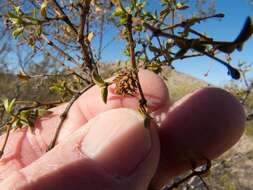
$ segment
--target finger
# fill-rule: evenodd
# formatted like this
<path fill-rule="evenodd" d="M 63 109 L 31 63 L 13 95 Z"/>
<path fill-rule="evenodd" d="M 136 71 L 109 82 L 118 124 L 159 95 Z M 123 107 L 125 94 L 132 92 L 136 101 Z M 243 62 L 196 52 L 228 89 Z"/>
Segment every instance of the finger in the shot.
<path fill-rule="evenodd" d="M 3 179 L 13 171 L 15 171 L 31 163 L 45 153 L 48 145 L 54 136 L 56 127 L 60 121 L 59 115 L 63 112 L 66 105 L 62 105 L 52 109 L 54 113 L 47 117 L 37 120 L 35 126 L 34 133 L 27 132 L 25 128 L 11 133 L 3 156 L 0 160 L 0 180 Z M 125 97 L 123 98 L 113 93 L 113 89 L 110 89 L 107 104 L 104 104 L 100 95 L 100 89 L 96 86 L 95 86 L 81 96 L 72 106 L 65 121 L 59 137 L 59 141 L 66 140 L 68 136 L 94 116 L 106 110 L 122 107 L 127 107 L 137 109 L 139 103 L 137 97 Z M 169 104 L 168 91 L 166 86 L 162 79 L 152 72 L 146 71 L 141 71 L 139 74 L 141 84 L 146 98 L 148 102 L 148 106 L 154 111 L 155 109 L 158 113 L 159 110 L 168 109 Z M 2 135 L 1 144 L 3 143 L 4 138 Z"/>
<path fill-rule="evenodd" d="M 214 159 L 227 150 L 238 141 L 242 134 L 244 129 L 245 116 L 243 108 L 239 102 L 229 93 L 219 88 L 204 88 L 186 96 L 174 104 L 167 113 L 166 118 L 159 129 L 159 135 L 161 143 L 161 158 L 158 171 L 153 181 L 153 186 L 159 187 L 167 183 L 170 178 L 192 168 L 194 164 L 199 165 L 205 163 L 205 159 Z"/>
<path fill-rule="evenodd" d="M 93 190 L 97 189 L 101 190 L 108 189 L 112 190 L 125 189 L 137 190 L 146 189 L 156 169 L 159 159 L 159 142 L 156 130 L 153 123 L 148 130 L 143 126 L 143 117 L 138 114 L 134 111 L 129 109 L 115 109 L 100 114 L 74 133 L 70 138 L 59 144 L 52 150 L 30 165 L 23 169 L 15 173 L 0 184 L 6 190 L 12 189 L 23 190 L 38 190 L 42 189 L 53 190 L 86 189 Z"/>

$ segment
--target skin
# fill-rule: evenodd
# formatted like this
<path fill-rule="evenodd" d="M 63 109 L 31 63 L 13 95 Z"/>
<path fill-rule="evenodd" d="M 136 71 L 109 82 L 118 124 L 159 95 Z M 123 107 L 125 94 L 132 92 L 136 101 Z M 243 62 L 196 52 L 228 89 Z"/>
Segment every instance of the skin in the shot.
<path fill-rule="evenodd" d="M 133 190 L 148 189 L 158 189 L 163 185 L 167 183 L 170 178 L 188 170 L 192 168 L 193 162 L 196 166 L 205 163 L 205 158 L 212 159 L 222 154 L 238 141 L 244 130 L 245 115 L 242 106 L 232 95 L 219 88 L 205 88 L 188 95 L 172 105 L 170 102 L 167 88 L 163 81 L 156 75 L 148 71 L 141 71 L 139 75 L 145 96 L 148 101 L 148 105 L 155 120 L 147 130 L 143 125 L 143 118 L 135 111 L 138 106 L 138 99 L 134 97 L 121 97 L 115 94 L 113 87 L 110 87 L 107 105 L 102 102 L 99 87 L 93 87 L 79 98 L 71 108 L 59 137 L 57 147 L 46 153 L 47 147 L 51 140 L 59 120 L 59 115 L 66 105 L 62 105 L 53 109 L 54 114 L 37 120 L 34 133 L 29 132 L 25 127 L 11 134 L 5 152 L 0 161 L 0 189 L 10 190 L 59 190 L 79 189 L 100 190 L 129 189 Z M 1 137 L 1 144 L 5 137 Z"/>

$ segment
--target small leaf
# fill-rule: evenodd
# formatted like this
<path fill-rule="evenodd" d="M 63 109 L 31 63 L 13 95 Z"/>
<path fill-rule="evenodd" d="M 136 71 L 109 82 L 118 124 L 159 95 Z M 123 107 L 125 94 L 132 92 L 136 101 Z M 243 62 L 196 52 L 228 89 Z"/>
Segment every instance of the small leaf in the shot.
<path fill-rule="evenodd" d="M 18 130 L 17 129 L 22 127 L 22 123 L 21 123 L 20 119 L 16 119 L 12 125 L 12 127 L 14 130 Z"/>
<path fill-rule="evenodd" d="M 99 76 L 97 72 L 94 70 L 92 73 L 92 79 L 95 84 L 101 87 L 105 86 L 106 83 L 105 82 L 101 77 L 102 76 Z"/>
<path fill-rule="evenodd" d="M 91 41 L 94 37 L 94 32 L 90 32 L 87 37 L 87 39 L 90 43 Z"/>
<path fill-rule="evenodd" d="M 124 18 L 121 18 L 118 24 L 120 26 L 126 24 L 128 22 L 128 18 L 126 17 L 122 17 Z"/>
<path fill-rule="evenodd" d="M 37 11 L 35 7 L 33 10 L 33 17 L 36 17 L 37 13 Z"/>
<path fill-rule="evenodd" d="M 36 32 L 38 33 L 35 35 L 40 36 L 42 34 L 43 30 L 44 29 L 40 26 L 38 26 Z"/>
<path fill-rule="evenodd" d="M 145 128 L 149 128 L 149 127 L 151 123 L 152 118 L 148 115 L 147 114 L 144 118 L 144 126 Z"/>
<path fill-rule="evenodd" d="M 19 17 L 13 13 L 12 12 L 8 12 L 7 14 L 10 19 L 14 19 L 12 18 L 18 19 Z"/>
<path fill-rule="evenodd" d="M 106 86 L 101 87 L 101 91 L 102 99 L 105 104 L 107 103 L 108 91 L 108 85 L 104 85 Z"/>
<path fill-rule="evenodd" d="M 180 10 L 184 10 L 188 8 L 189 8 L 189 6 L 179 2 L 176 4 L 176 9 Z"/>
<path fill-rule="evenodd" d="M 152 118 L 146 111 L 145 108 L 144 108 L 140 106 L 139 105 L 138 111 L 144 118 L 144 127 L 147 128 L 149 127 L 151 122 Z"/>
<path fill-rule="evenodd" d="M 15 97 L 14 99 L 11 99 L 13 100 L 9 103 L 8 110 L 7 110 L 10 114 L 13 110 L 13 108 L 16 101 Z"/>
<path fill-rule="evenodd" d="M 15 98 L 10 101 L 9 100 L 8 98 L 5 98 L 2 100 L 4 108 L 5 109 L 7 113 L 11 113 L 13 111 L 13 107 L 16 100 Z"/>
<path fill-rule="evenodd" d="M 168 15 L 170 13 L 171 9 L 172 8 L 167 8 L 163 10 L 160 12 L 160 17 L 164 17 Z"/>
<path fill-rule="evenodd" d="M 125 15 L 124 11 L 120 8 L 118 7 L 113 13 L 113 15 L 119 17 L 123 17 Z"/>
<path fill-rule="evenodd" d="M 251 67 L 249 66 L 245 67 L 241 70 L 245 73 L 251 71 Z"/>
<path fill-rule="evenodd" d="M 144 10 L 143 13 L 144 15 L 149 16 L 151 15 L 151 12 L 146 10 Z"/>
<path fill-rule="evenodd" d="M 7 112 L 9 104 L 9 100 L 6 98 L 5 97 L 2 101 L 5 109 Z"/>
<path fill-rule="evenodd" d="M 13 24 L 19 24 L 19 25 L 23 23 L 22 19 L 18 16 L 11 12 L 7 12 L 9 13 L 7 14 L 9 18 Z"/>
<path fill-rule="evenodd" d="M 33 46 L 35 45 L 35 42 L 33 38 L 29 38 L 27 41 L 28 45 Z"/>
<path fill-rule="evenodd" d="M 47 8 L 47 0 L 43 0 L 45 1 L 41 4 L 40 11 L 41 16 L 46 17 L 47 17 L 47 12 L 46 14 Z"/>
<path fill-rule="evenodd" d="M 24 29 L 25 28 L 22 27 L 18 28 L 12 32 L 13 39 L 14 38 L 15 38 L 22 33 L 23 33 Z"/>
<path fill-rule="evenodd" d="M 155 63 L 150 63 L 152 64 L 147 65 L 147 69 L 151 71 L 152 71 L 157 74 L 161 72 L 162 70 L 160 65 Z"/>
<path fill-rule="evenodd" d="M 14 9 L 17 15 L 21 15 L 21 7 L 19 6 L 15 6 Z"/>
<path fill-rule="evenodd" d="M 28 113 L 29 115 L 30 110 L 24 110 L 20 112 L 19 115 L 20 119 L 24 120 L 26 117 Z"/>

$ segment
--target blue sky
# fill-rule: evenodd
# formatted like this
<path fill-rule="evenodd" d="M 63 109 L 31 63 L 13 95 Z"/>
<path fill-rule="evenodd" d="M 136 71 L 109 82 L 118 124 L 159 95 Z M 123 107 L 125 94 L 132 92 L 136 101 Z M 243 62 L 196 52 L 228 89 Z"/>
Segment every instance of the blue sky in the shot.
<path fill-rule="evenodd" d="M 218 13 L 221 12 L 225 13 L 225 17 L 220 21 L 216 19 L 205 22 L 201 24 L 198 24 L 195 28 L 202 32 L 206 32 L 210 36 L 217 40 L 228 41 L 234 40 L 239 33 L 242 27 L 247 16 L 253 17 L 253 9 L 247 1 L 248 0 L 216 0 L 216 9 Z M 190 75 L 206 81 L 212 84 L 216 85 L 221 86 L 225 84 L 231 80 L 231 77 L 227 75 L 227 69 L 220 64 L 208 58 L 200 57 L 202 58 L 193 58 L 182 61 L 175 62 L 174 67 L 179 71 Z M 125 59 L 122 53 L 125 44 L 118 40 L 116 40 L 105 50 L 104 50 L 102 55 L 102 59 L 106 61 L 111 61 L 116 60 Z M 245 45 L 242 52 L 234 52 L 232 55 L 232 64 L 235 65 L 240 61 L 246 61 L 250 63 L 253 62 L 253 36 Z M 104 43 L 111 40 L 116 33 L 116 31 L 112 31 L 107 29 L 108 34 L 105 37 Z M 149 7 L 156 6 L 158 1 L 150 0 L 149 3 Z M 208 71 L 208 67 L 212 69 L 206 77 L 203 75 Z M 247 76 L 252 77 L 253 72 L 249 72 Z"/>

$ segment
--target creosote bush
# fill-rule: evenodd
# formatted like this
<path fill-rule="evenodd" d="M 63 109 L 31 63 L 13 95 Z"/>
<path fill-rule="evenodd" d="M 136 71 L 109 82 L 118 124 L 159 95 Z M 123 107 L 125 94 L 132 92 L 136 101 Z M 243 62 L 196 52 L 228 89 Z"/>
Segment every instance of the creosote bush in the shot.
<path fill-rule="evenodd" d="M 143 115 L 145 128 L 149 128 L 149 124 L 152 119 L 147 104 L 138 76 L 139 69 L 147 69 L 159 74 L 167 67 L 173 68 L 174 61 L 195 57 L 206 56 L 225 66 L 228 74 L 234 79 L 239 79 L 242 72 L 234 67 L 226 60 L 219 58 L 217 54 L 229 55 L 235 51 L 241 51 L 245 42 L 249 39 L 253 31 L 251 17 L 247 18 L 238 36 L 232 42 L 218 41 L 194 29 L 194 25 L 210 19 L 223 18 L 223 13 L 193 15 L 188 18 L 181 19 L 180 15 L 184 15 L 184 10 L 189 9 L 190 5 L 177 0 L 161 0 L 159 9 L 151 11 L 145 7 L 149 1 L 133 0 L 124 1 L 118 0 L 81 0 L 71 1 L 43 0 L 39 1 L 27 0 L 19 1 L 3 1 L 7 6 L 1 8 L 3 13 L 2 18 L 4 20 L 6 29 L 13 37 L 20 46 L 30 47 L 33 56 L 41 52 L 59 64 L 57 71 L 51 71 L 47 73 L 35 74 L 27 71 L 25 67 L 21 67 L 17 77 L 24 82 L 39 78 L 46 79 L 52 78 L 48 90 L 58 94 L 58 100 L 47 102 L 34 101 L 16 98 L 3 100 L 0 106 L 0 119 L 6 118 L 1 128 L 6 130 L 6 138 L 0 152 L 3 156 L 10 131 L 25 127 L 33 129 L 35 120 L 51 113 L 49 109 L 67 101 L 68 105 L 61 115 L 61 119 L 48 150 L 54 147 L 63 123 L 67 116 L 69 110 L 78 97 L 94 85 L 98 85 L 101 90 L 101 98 L 107 103 L 108 87 L 115 83 L 115 93 L 124 96 L 139 96 L 139 112 Z M 101 74 L 101 53 L 103 49 L 104 25 L 114 26 L 118 31 L 118 38 L 126 41 L 124 53 L 129 59 L 128 63 L 123 66 L 119 66 L 113 74 L 115 78 L 111 81 L 105 81 Z M 204 174 L 210 167 L 209 160 L 205 171 L 194 172 L 191 176 Z M 94 50 L 94 38 L 98 38 L 99 44 L 98 48 Z"/>

